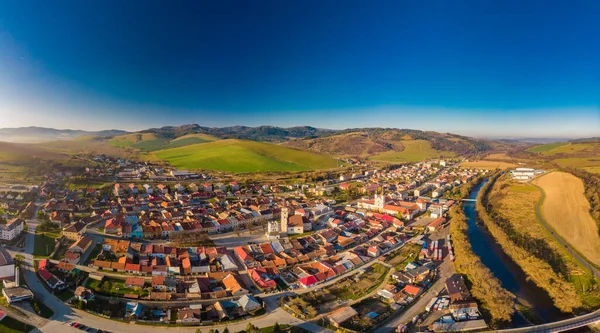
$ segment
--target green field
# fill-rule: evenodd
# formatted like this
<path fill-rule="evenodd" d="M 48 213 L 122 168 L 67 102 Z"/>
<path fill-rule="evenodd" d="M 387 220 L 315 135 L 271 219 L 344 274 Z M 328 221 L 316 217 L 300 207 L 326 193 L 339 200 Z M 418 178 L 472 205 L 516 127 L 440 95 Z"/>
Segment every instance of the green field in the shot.
<path fill-rule="evenodd" d="M 510 186 L 509 191 L 512 192 L 517 193 L 521 193 L 538 192 L 538 189 L 534 186 L 528 185 L 522 184 L 524 185 L 518 184 L 520 185 L 514 185 Z"/>
<path fill-rule="evenodd" d="M 124 284 L 125 280 L 110 278 L 105 278 L 101 281 L 90 279 L 87 280 L 86 287 L 95 291 L 99 293 L 115 296 L 119 296 L 121 297 L 126 294 L 134 294 L 142 296 L 148 296 L 148 291 L 144 289 L 135 289 L 125 288 Z"/>
<path fill-rule="evenodd" d="M 599 146 L 597 144 L 587 143 L 569 143 L 571 144 L 564 145 L 543 153 L 545 155 L 550 156 L 560 154 L 569 154 L 588 153 L 592 153 L 594 149 Z"/>
<path fill-rule="evenodd" d="M 568 145 L 568 143 L 564 142 L 559 142 L 555 143 L 545 144 L 535 146 L 528 149 L 526 151 L 530 152 L 539 153 L 547 152 L 562 146 Z"/>
<path fill-rule="evenodd" d="M 454 152 L 445 152 L 436 150 L 432 148 L 430 142 L 425 140 L 402 140 L 401 142 L 404 147 L 404 150 L 400 152 L 394 151 L 386 152 L 373 156 L 372 159 L 375 160 L 390 162 L 419 162 L 430 158 L 447 157 L 454 156 Z"/>
<path fill-rule="evenodd" d="M 562 167 L 570 167 L 581 168 L 596 167 L 600 166 L 600 157 L 594 158 L 588 158 L 582 157 L 584 158 L 564 158 L 553 160 Z"/>
<path fill-rule="evenodd" d="M 600 165 L 597 166 L 585 167 L 584 168 L 585 170 L 592 173 L 596 173 L 600 174 Z"/>
<path fill-rule="evenodd" d="M 187 135 L 171 140 L 156 135 L 152 133 L 145 133 L 143 134 L 129 134 L 115 137 L 108 142 L 112 147 L 127 148 L 133 148 L 145 152 L 150 152 L 167 149 L 180 147 L 189 145 L 209 142 L 215 140 L 211 136 L 199 134 L 193 134 Z"/>
<path fill-rule="evenodd" d="M 252 141 L 238 140 L 231 139 L 198 144 L 158 151 L 154 153 L 158 158 L 165 160 L 177 167 L 187 169 L 206 169 L 233 172 L 295 171 L 300 171 L 335 168 L 337 164 L 335 160 L 325 155 L 302 151 L 273 144 Z"/>
<path fill-rule="evenodd" d="M 43 232 L 45 233 L 36 234 L 34 244 L 34 251 L 33 255 L 37 257 L 48 257 L 53 250 L 55 245 L 55 239 L 61 236 L 59 233 Z"/>

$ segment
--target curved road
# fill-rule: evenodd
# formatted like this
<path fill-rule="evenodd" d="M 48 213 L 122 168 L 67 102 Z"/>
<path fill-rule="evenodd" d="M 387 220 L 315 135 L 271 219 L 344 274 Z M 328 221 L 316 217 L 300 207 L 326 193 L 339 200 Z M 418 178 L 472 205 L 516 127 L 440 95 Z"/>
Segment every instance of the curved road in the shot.
<path fill-rule="evenodd" d="M 529 327 L 509 329 L 495 331 L 495 332 L 518 333 L 557 332 L 561 332 L 578 328 L 600 322 L 600 310 L 584 315 L 555 322 L 539 325 Z"/>
<path fill-rule="evenodd" d="M 540 223 L 552 236 L 558 243 L 565 247 L 572 256 L 584 267 L 588 268 L 596 278 L 600 278 L 600 271 L 596 268 L 584 257 L 577 252 L 572 249 L 570 243 L 569 245 L 563 238 L 556 234 L 551 226 L 549 226 L 543 217 L 541 212 L 541 208 L 545 200 L 546 195 L 544 190 L 539 186 L 530 182 L 530 184 L 536 186 L 541 193 L 540 199 L 536 205 L 536 214 L 537 218 Z"/>
<path fill-rule="evenodd" d="M 46 305 L 54 311 L 54 315 L 42 326 L 37 328 L 42 332 L 81 332 L 80 330 L 70 327 L 68 323 L 74 321 L 80 322 L 89 327 L 117 332 L 135 333 L 139 332 L 150 333 L 164 332 L 166 328 L 162 326 L 137 325 L 113 320 L 98 316 L 70 307 L 50 293 L 42 283 L 35 272 L 33 264 L 33 254 L 36 228 L 40 224 L 36 218 L 27 221 L 28 227 L 26 238 L 26 252 L 10 252 L 22 254 L 25 258 L 21 266 L 24 279 L 31 291 Z M 246 325 L 250 322 L 259 327 L 268 327 L 277 323 L 298 326 L 312 332 L 332 333 L 331 331 L 316 325 L 296 318 L 278 307 L 277 300 L 281 295 L 274 295 L 265 297 L 269 313 L 261 317 L 242 321 L 211 326 L 173 327 L 169 327 L 169 330 L 174 330 L 178 332 L 194 332 L 198 329 L 223 328 L 227 327 L 233 332 L 245 330 Z"/>
<path fill-rule="evenodd" d="M 54 311 L 54 314 L 46 324 L 38 328 L 43 332 L 55 332 L 59 331 L 76 332 L 81 332 L 69 326 L 68 322 L 75 321 L 80 322 L 90 327 L 117 332 L 145 332 L 152 333 L 164 332 L 165 327 L 159 326 L 136 325 L 117 321 L 98 316 L 70 307 L 50 293 L 42 283 L 35 272 L 33 255 L 36 229 L 39 224 L 38 219 L 27 220 L 28 228 L 26 236 L 26 250 L 22 254 L 25 258 L 21 266 L 25 281 L 34 294 L 45 304 Z M 268 327 L 277 323 L 298 326 L 311 332 L 324 333 L 332 333 L 332 331 L 312 323 L 297 319 L 279 307 L 279 298 L 285 295 L 297 293 L 304 293 L 330 285 L 359 272 L 358 268 L 352 271 L 321 284 L 294 292 L 287 291 L 268 294 L 260 294 L 267 306 L 268 313 L 261 317 L 236 322 L 210 326 L 174 327 L 169 327 L 170 330 L 175 330 L 179 332 L 195 332 L 198 328 L 203 329 L 218 328 L 222 329 L 226 327 L 235 332 L 244 330 L 249 322 L 259 327 Z M 379 261 L 373 260 L 361 266 L 363 268 L 368 267 Z M 399 245 L 392 250 L 396 250 L 403 246 Z"/>

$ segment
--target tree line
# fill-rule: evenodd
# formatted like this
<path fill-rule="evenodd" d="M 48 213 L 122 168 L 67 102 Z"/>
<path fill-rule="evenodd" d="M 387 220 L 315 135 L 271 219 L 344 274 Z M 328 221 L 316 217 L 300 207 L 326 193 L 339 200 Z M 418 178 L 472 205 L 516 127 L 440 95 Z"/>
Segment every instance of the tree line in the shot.
<path fill-rule="evenodd" d="M 449 214 L 451 219 L 450 228 L 450 234 L 452 238 L 455 257 L 455 267 L 458 272 L 466 275 L 468 281 L 472 284 L 471 289 L 471 293 L 476 299 L 480 301 L 482 308 L 488 312 L 491 317 L 491 325 L 495 327 L 506 326 L 511 322 L 515 309 L 515 295 L 503 288 L 500 281 L 493 274 L 490 269 L 483 264 L 480 258 L 473 251 L 468 236 L 468 229 L 467 220 L 461 207 L 454 207 Z"/>
<path fill-rule="evenodd" d="M 485 206 L 488 214 L 510 239 L 510 240 L 530 254 L 537 258 L 549 263 L 555 272 L 567 280 L 568 276 L 568 267 L 561 254 L 556 250 L 550 246 L 550 244 L 543 239 L 531 237 L 529 234 L 520 232 L 509 219 L 502 215 L 499 209 L 496 209 L 504 195 L 497 191 L 491 191 L 495 186 L 491 186 L 486 189 L 488 193 L 482 197 L 482 202 Z M 504 183 L 500 186 L 500 190 L 510 185 Z"/>
<path fill-rule="evenodd" d="M 555 306 L 562 311 L 566 313 L 570 313 L 582 307 L 582 301 L 580 295 L 578 295 L 573 285 L 567 281 L 561 274 L 556 273 L 552 266 L 547 262 L 533 255 L 513 241 L 504 231 L 493 217 L 489 215 L 486 205 L 488 204 L 487 198 L 493 186 L 501 173 L 498 173 L 492 176 L 488 184 L 484 185 L 481 190 L 476 205 L 476 210 L 478 217 L 484 224 L 491 234 L 501 246 L 503 250 L 514 262 L 518 264 L 527 276 L 530 279 L 538 286 L 546 291 L 553 300 Z"/>

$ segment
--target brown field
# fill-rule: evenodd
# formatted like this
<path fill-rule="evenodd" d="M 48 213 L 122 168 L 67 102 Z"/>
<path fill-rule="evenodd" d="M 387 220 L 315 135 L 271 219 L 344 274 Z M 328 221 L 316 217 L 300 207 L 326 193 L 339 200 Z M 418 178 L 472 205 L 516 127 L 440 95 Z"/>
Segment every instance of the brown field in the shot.
<path fill-rule="evenodd" d="M 600 266 L 600 238 L 596 224 L 589 213 L 590 205 L 584 195 L 584 189 L 583 182 L 578 178 L 568 173 L 560 172 L 552 172 L 535 180 L 535 183 L 541 187 L 546 193 L 546 198 L 542 207 L 542 213 L 545 219 L 560 235 L 589 260 Z"/>
<path fill-rule="evenodd" d="M 511 223 L 521 234 L 525 234 L 529 237 L 543 240 L 553 249 L 559 252 L 567 264 L 569 275 L 584 275 L 586 272 L 579 267 L 568 252 L 557 243 L 538 221 L 535 210 L 536 205 L 542 195 L 536 186 L 524 183 L 517 183 L 506 177 L 495 184 L 493 192 L 498 199 L 498 206 L 493 209 L 502 216 L 508 219 Z M 507 188 L 505 184 L 509 185 Z"/>
<path fill-rule="evenodd" d="M 478 161 L 460 162 L 461 167 L 481 169 L 486 169 L 493 170 L 497 168 L 500 169 L 514 168 L 518 166 L 517 165 L 512 163 L 496 161 L 482 160 Z"/>

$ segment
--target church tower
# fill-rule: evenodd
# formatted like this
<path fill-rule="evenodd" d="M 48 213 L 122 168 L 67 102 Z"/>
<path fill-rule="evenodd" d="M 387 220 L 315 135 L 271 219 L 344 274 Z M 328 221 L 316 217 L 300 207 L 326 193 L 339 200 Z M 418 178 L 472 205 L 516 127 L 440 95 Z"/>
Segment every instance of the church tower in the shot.
<path fill-rule="evenodd" d="M 286 205 L 281 209 L 281 215 L 280 232 L 286 234 L 287 234 L 287 227 L 289 215 L 289 211 Z"/>
<path fill-rule="evenodd" d="M 375 208 L 381 210 L 382 210 L 385 204 L 385 199 L 383 195 L 380 196 L 376 195 L 375 194 L 374 204 Z"/>
<path fill-rule="evenodd" d="M 377 190 L 375 194 L 374 203 L 375 209 L 382 210 L 384 210 L 383 209 L 385 205 L 385 198 L 383 194 L 383 188 L 382 191 L 381 195 L 378 195 L 377 192 L 378 192 Z"/>

